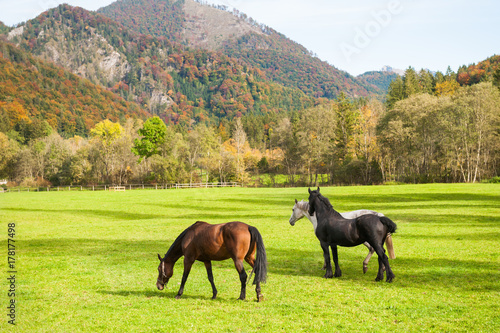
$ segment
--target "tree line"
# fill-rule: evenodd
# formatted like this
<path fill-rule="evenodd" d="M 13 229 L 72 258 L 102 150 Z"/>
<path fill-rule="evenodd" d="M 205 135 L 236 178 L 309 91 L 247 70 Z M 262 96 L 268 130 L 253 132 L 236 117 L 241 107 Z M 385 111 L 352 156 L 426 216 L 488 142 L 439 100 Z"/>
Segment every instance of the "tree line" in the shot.
<path fill-rule="evenodd" d="M 391 99 L 397 83 L 391 85 L 386 104 L 374 99 L 351 99 L 342 94 L 337 98 L 289 115 L 260 116 L 250 115 L 221 120 L 216 127 L 201 123 L 184 126 L 166 125 L 158 116 L 147 120 L 129 119 L 122 123 L 104 120 L 92 128 L 88 137 L 75 136 L 66 140 L 44 122 L 30 124 L 34 129 L 19 140 L 20 134 L 12 130 L 6 133 L 0 132 L 0 178 L 7 178 L 14 184 L 29 186 L 148 183 L 224 182 L 235 181 L 255 185 L 255 176 L 265 174 L 276 180 L 278 175 L 285 175 L 287 185 L 346 184 L 377 184 L 389 181 L 418 183 L 423 182 L 475 182 L 499 176 L 500 124 L 500 90 L 490 82 L 455 88 L 445 93 L 435 87 L 429 92 L 416 91 L 392 104 Z M 402 82 L 409 85 L 408 70 Z"/>

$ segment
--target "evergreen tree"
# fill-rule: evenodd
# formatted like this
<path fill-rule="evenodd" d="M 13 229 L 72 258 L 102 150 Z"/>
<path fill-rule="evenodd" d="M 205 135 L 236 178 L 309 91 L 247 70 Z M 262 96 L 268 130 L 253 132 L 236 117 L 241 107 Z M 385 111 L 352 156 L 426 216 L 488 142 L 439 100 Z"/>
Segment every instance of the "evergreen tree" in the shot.
<path fill-rule="evenodd" d="M 388 108 L 391 109 L 395 104 L 397 102 L 405 98 L 404 91 L 404 84 L 403 80 L 399 75 L 396 80 L 392 81 L 389 86 L 388 91 L 386 103 Z"/>
<path fill-rule="evenodd" d="M 409 67 L 405 72 L 404 79 L 403 77 L 404 87 L 404 97 L 407 98 L 412 95 L 421 92 L 421 90 L 419 84 L 419 79 L 417 74 L 415 70 L 411 67 Z"/>

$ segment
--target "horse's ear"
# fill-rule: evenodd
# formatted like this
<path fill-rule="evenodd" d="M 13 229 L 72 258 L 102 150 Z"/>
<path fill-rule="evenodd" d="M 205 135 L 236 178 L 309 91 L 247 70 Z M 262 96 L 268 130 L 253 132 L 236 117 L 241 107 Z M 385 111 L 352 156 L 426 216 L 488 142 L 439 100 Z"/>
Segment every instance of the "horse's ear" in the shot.
<path fill-rule="evenodd" d="M 320 191 L 320 187 L 318 185 L 317 189 L 318 193 Z"/>
<path fill-rule="evenodd" d="M 308 190 L 309 194 L 311 194 L 311 189 L 309 187 Z"/>
<path fill-rule="evenodd" d="M 158 254 L 158 258 L 161 262 L 162 260 L 162 259 L 160 255 L 161 254 Z"/>
<path fill-rule="evenodd" d="M 296 205 L 298 202 L 296 198 L 295 201 Z"/>

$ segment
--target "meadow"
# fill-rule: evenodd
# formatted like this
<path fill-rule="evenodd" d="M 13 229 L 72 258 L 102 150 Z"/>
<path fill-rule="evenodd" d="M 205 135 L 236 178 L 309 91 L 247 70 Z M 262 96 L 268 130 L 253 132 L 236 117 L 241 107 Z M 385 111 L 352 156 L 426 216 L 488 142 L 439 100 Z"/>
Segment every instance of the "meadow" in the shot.
<path fill-rule="evenodd" d="M 321 190 L 339 212 L 364 208 L 383 212 L 399 225 L 393 238 L 397 258 L 389 261 L 396 277 L 393 283 L 376 282 L 377 256 L 372 257 L 367 274 L 362 274 L 362 261 L 368 252 L 365 246 L 338 249 L 343 276 L 335 279 L 324 279 L 322 252 L 309 221 L 302 218 L 293 228 L 288 222 L 295 199 L 308 199 L 307 188 L 268 189 L 233 188 L 167 190 L 136 190 L 121 192 L 42 192 L 0 193 L 0 208 L 2 261 L 1 310 L 0 331 L 37 332 L 397 332 L 500 332 L 500 184 L 431 184 L 421 185 L 345 187 L 326 187 Z M 267 252 L 269 268 L 267 283 L 261 286 L 265 301 L 255 302 L 254 286 L 248 285 L 246 301 L 239 301 L 239 278 L 231 260 L 212 263 L 215 282 L 219 292 L 217 300 L 211 300 L 211 291 L 204 265 L 198 262 L 193 266 L 181 300 L 174 299 L 182 276 L 182 259 L 176 264 L 173 277 L 163 292 L 156 289 L 158 253 L 163 256 L 179 233 L 198 220 L 216 223 L 239 220 L 257 227 L 263 236 Z M 15 225 L 15 296 L 8 297 L 8 251 L 9 225 Z M 8 306 L 13 297 L 16 304 L 15 326 L 8 324 Z"/>

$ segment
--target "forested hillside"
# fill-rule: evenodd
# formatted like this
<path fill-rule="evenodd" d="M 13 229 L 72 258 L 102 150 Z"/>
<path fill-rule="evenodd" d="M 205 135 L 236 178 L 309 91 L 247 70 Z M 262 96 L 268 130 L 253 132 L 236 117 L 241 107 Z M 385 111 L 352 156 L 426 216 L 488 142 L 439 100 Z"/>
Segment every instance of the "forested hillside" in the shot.
<path fill-rule="evenodd" d="M 43 136 L 43 132 L 55 130 L 67 138 L 77 135 L 85 136 L 96 124 L 104 119 L 123 122 L 128 118 L 136 118 L 145 119 L 151 115 L 144 109 L 134 103 L 128 102 L 115 94 L 51 63 L 39 59 L 31 55 L 0 38 L 0 131 L 5 133 L 11 130 L 19 132 L 21 142 L 27 141 Z"/>
<path fill-rule="evenodd" d="M 479 63 L 466 66 L 465 65 L 459 68 L 457 74 L 457 82 L 463 85 L 469 85 L 481 82 L 490 81 L 494 81 L 497 85 L 500 84 L 500 55 L 495 55 L 485 60 L 479 62 Z"/>
<path fill-rule="evenodd" d="M 267 81 L 263 72 L 240 63 L 222 54 L 206 50 L 189 51 L 165 38 L 157 38 L 130 32 L 126 28 L 104 16 L 66 5 L 62 5 L 46 12 L 17 29 L 17 35 L 11 32 L 9 37 L 22 48 L 47 60 L 52 61 L 97 84 L 107 87 L 127 100 L 136 102 L 154 114 L 159 115 L 168 123 L 187 125 L 196 122 L 217 123 L 220 118 L 231 118 L 247 114 L 287 113 L 300 110 L 314 104 L 315 100 L 298 89 L 289 88 Z"/>
<path fill-rule="evenodd" d="M 358 79 L 367 83 L 368 84 L 373 85 L 377 87 L 382 91 L 387 92 L 390 85 L 392 81 L 396 80 L 399 76 L 396 72 L 382 71 L 371 71 L 361 74 L 363 75 L 358 76 Z"/>
<path fill-rule="evenodd" d="M 121 23 L 130 30 L 184 43 L 188 46 L 200 49 L 218 50 L 264 72 L 267 78 L 288 87 L 298 88 L 310 96 L 318 97 L 335 98 L 342 91 L 352 97 L 367 96 L 371 94 L 385 94 L 384 90 L 368 82 L 360 80 L 315 57 L 307 49 L 271 28 L 257 22 L 245 14 L 235 10 L 229 14 L 224 6 L 212 7 L 193 0 L 167 0 L 163 1 L 145 0 L 136 1 L 128 0 L 121 0 L 99 10 L 99 12 Z"/>

